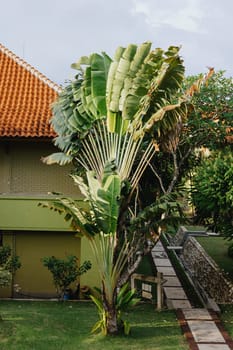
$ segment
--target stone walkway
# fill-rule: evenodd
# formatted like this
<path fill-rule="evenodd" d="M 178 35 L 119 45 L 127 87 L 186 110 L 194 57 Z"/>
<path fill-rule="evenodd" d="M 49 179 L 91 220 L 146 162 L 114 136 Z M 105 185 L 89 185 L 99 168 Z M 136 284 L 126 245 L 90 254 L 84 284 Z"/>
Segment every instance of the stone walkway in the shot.
<path fill-rule="evenodd" d="M 197 308 L 193 308 L 181 284 L 161 242 L 159 241 L 152 250 L 152 257 L 157 270 L 158 271 L 163 273 L 163 278 L 167 281 L 163 284 L 164 288 L 164 293 L 167 306 L 170 309 L 176 309 L 176 311 L 181 328 L 189 344 L 191 350 L 226 350 L 233 349 L 233 341 L 225 330 L 217 314 L 211 310 Z"/>

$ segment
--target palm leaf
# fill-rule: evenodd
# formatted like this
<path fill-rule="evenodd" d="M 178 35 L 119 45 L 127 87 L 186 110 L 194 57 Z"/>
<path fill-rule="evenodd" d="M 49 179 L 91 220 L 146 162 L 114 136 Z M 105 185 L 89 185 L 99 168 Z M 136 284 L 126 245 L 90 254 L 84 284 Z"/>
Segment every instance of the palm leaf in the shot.
<path fill-rule="evenodd" d="M 56 153 L 54 153 L 46 157 L 42 157 L 42 161 L 46 164 L 48 165 L 55 164 L 65 165 L 71 163 L 73 159 L 73 157 L 64 153 L 60 152 Z"/>
<path fill-rule="evenodd" d="M 73 230 L 80 233 L 86 237 L 91 240 L 93 239 L 96 233 L 96 227 L 92 220 L 88 210 L 80 207 L 73 199 L 69 198 L 60 198 L 51 202 L 42 202 L 38 205 L 44 207 L 59 213 L 65 215 L 64 217 L 66 221 L 70 221 L 70 225 Z"/>

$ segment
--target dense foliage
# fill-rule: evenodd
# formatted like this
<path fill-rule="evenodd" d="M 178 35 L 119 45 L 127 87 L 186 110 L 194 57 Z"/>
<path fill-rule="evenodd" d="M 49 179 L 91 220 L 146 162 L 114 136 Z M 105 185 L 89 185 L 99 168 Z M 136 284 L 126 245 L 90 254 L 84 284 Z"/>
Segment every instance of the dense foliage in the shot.
<path fill-rule="evenodd" d="M 203 157 L 212 151 L 224 149 L 226 147 L 232 147 L 233 143 L 233 78 L 226 78 L 223 71 L 215 72 L 211 68 L 203 82 L 203 75 L 191 76 L 184 80 L 184 89 L 189 89 L 189 93 L 192 98 L 192 105 L 189 106 L 188 117 L 181 127 L 178 134 L 175 128 L 168 137 L 166 147 L 160 147 L 160 150 L 155 155 L 151 162 L 151 166 L 147 171 L 147 177 L 144 176 L 141 185 L 146 203 L 150 197 L 150 193 L 152 193 L 153 199 L 161 193 L 176 189 L 178 184 L 182 185 L 182 180 L 186 180 L 192 173 Z"/>
<path fill-rule="evenodd" d="M 193 189 L 192 194 L 193 202 L 196 208 L 197 219 L 202 223 L 206 224 L 214 230 L 223 234 L 229 239 L 233 239 L 233 176 L 233 156 L 231 152 L 225 150 L 203 161 L 201 165 L 197 168 L 196 173 L 193 178 Z"/>
<path fill-rule="evenodd" d="M 191 142 L 198 146 L 208 147 L 208 149 L 221 149 L 230 144 L 233 144 L 233 78 L 224 76 L 224 71 L 219 71 L 214 73 L 213 73 L 207 83 L 202 88 L 199 93 L 195 94 L 193 97 L 193 101 L 195 108 L 188 122 L 188 129 L 190 130 Z M 187 83 L 201 78 L 201 75 L 187 78 Z"/>
<path fill-rule="evenodd" d="M 18 256 L 12 256 L 12 251 L 10 247 L 11 246 L 1 246 L 0 249 L 0 287 L 2 286 L 6 286 L 10 284 L 12 279 L 12 274 L 14 274 L 16 270 L 20 268 L 21 264 Z"/>
<path fill-rule="evenodd" d="M 232 190 L 233 174 L 232 161 L 233 139 L 233 79 L 225 77 L 224 72 L 220 71 L 213 74 L 201 91 L 194 96 L 195 108 L 189 119 L 188 126 L 191 131 L 191 141 L 195 146 L 194 150 L 195 160 L 192 174 L 194 174 L 192 199 L 193 203 L 196 208 L 196 222 L 200 222 L 206 224 L 213 229 L 220 232 L 230 239 L 233 237 L 232 208 Z M 190 81 L 198 77 L 190 77 Z"/>
<path fill-rule="evenodd" d="M 53 278 L 53 282 L 57 292 L 59 298 L 62 299 L 66 290 L 70 285 L 72 283 L 76 281 L 79 276 L 87 272 L 91 267 L 90 261 L 85 261 L 79 268 L 78 261 L 77 257 L 73 255 L 69 255 L 64 259 L 58 258 L 54 256 L 46 257 L 42 258 L 43 265 L 48 268 L 48 269 L 52 274 Z"/>

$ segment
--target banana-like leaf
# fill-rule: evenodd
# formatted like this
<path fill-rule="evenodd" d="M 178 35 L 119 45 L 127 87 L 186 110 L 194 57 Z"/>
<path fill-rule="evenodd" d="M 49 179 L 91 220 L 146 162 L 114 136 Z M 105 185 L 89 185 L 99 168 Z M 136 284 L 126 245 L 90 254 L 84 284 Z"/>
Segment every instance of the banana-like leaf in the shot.
<path fill-rule="evenodd" d="M 121 48 L 117 50 L 114 61 L 111 64 L 107 84 L 107 103 L 108 111 L 107 118 L 108 127 L 111 132 L 120 132 L 124 126 L 124 120 L 137 120 L 137 128 L 140 128 L 148 119 L 152 115 L 156 114 L 162 108 L 170 104 L 174 104 L 173 98 L 174 94 L 178 94 L 184 75 L 184 70 L 183 63 L 179 56 L 179 48 L 171 46 L 166 52 L 160 49 L 150 51 L 151 43 L 145 43 L 139 46 L 130 45 L 125 49 Z M 168 124 L 173 125 L 177 120 L 174 121 L 174 114 L 169 113 L 167 119 L 169 119 Z"/>
<path fill-rule="evenodd" d="M 98 224 L 99 230 L 107 234 L 116 232 L 119 209 L 120 203 L 119 201 L 120 197 L 121 185 L 121 181 L 119 176 L 115 174 L 109 175 L 104 183 L 100 183 L 95 177 L 95 174 L 92 172 L 88 172 L 88 185 L 90 196 L 90 201 L 95 204 L 92 207 L 95 214 L 95 219 Z"/>
<path fill-rule="evenodd" d="M 72 65 L 73 68 L 80 70 L 83 64 L 87 65 L 84 71 L 84 79 L 82 83 L 81 90 L 81 98 L 83 107 L 86 113 L 96 119 L 100 118 L 106 115 L 106 82 L 109 68 L 111 61 L 110 57 L 104 53 L 100 54 L 95 53 L 88 57 L 82 57 L 80 61 Z"/>
<path fill-rule="evenodd" d="M 100 119 L 107 115 L 106 104 L 106 83 L 111 59 L 104 53 L 101 55 L 97 54 L 93 54 L 89 57 L 83 57 L 76 63 L 71 66 L 79 71 L 74 80 L 67 85 L 60 94 L 53 106 L 53 117 L 51 121 L 53 127 L 58 136 L 56 139 L 56 145 L 65 152 L 69 151 L 71 155 L 74 146 L 70 141 L 74 133 L 84 134 L 89 130 L 96 119 Z"/>
<path fill-rule="evenodd" d="M 54 114 L 52 124 L 59 137 L 54 141 L 66 154 L 73 155 L 77 150 L 78 140 L 72 141 L 75 133 L 81 136 L 86 134 L 96 120 L 107 117 L 107 124 L 109 132 L 125 133 L 131 121 L 137 120 L 132 127 L 136 129 L 137 135 L 143 136 L 145 130 L 155 136 L 155 127 L 142 129 L 149 119 L 158 125 L 157 134 L 162 130 L 169 131 L 177 124 L 179 112 L 185 111 L 178 108 L 174 111 L 165 111 L 164 115 L 160 111 L 170 105 L 178 104 L 179 90 L 184 74 L 183 63 L 179 56 L 179 48 L 171 46 L 165 53 L 162 49 L 151 50 L 151 43 L 147 42 L 137 46 L 132 44 L 125 48 L 120 47 L 116 51 L 113 62 L 105 53 L 99 54 L 94 53 L 88 57 L 83 57 L 76 63 L 71 66 L 79 71 L 74 80 L 66 86 L 53 108 Z M 158 115 L 163 116 L 158 120 L 153 117 Z"/>
<path fill-rule="evenodd" d="M 51 202 L 43 202 L 39 203 L 39 206 L 45 207 L 55 211 L 61 214 L 65 215 L 65 220 L 70 221 L 70 225 L 75 231 L 80 233 L 86 237 L 90 240 L 94 239 L 95 234 L 97 233 L 97 229 L 95 225 L 92 221 L 89 211 L 82 208 L 71 198 L 60 198 Z"/>
<path fill-rule="evenodd" d="M 127 123 L 124 126 L 124 120 L 119 123 L 119 115 L 121 115 L 121 119 L 130 119 L 130 115 L 125 111 L 129 112 L 129 108 L 124 107 L 126 98 L 127 98 L 131 89 L 133 85 L 133 80 L 135 76 L 135 71 L 140 65 L 145 57 L 148 53 L 151 43 L 146 43 L 139 48 L 135 45 L 130 45 L 125 49 L 120 47 L 116 52 L 114 60 L 111 64 L 107 83 L 107 95 L 108 119 L 107 121 L 109 130 L 112 132 L 118 132 L 122 129 L 126 129 Z M 135 104 L 133 104 L 135 111 L 136 109 Z"/>
<path fill-rule="evenodd" d="M 93 218 L 97 224 L 98 230 L 103 233 L 108 234 L 116 232 L 119 209 L 120 203 L 121 181 L 120 177 L 116 174 L 112 173 L 107 175 L 103 176 L 102 182 L 97 179 L 94 171 L 87 171 L 87 185 L 82 178 L 76 175 L 72 176 L 76 184 L 78 185 L 81 192 L 84 196 L 86 203 L 87 201 L 92 212 Z"/>
<path fill-rule="evenodd" d="M 60 152 L 56 153 L 54 153 L 46 157 L 42 157 L 43 164 L 44 163 L 48 165 L 55 164 L 65 165 L 71 163 L 73 159 L 73 157 L 64 153 Z"/>

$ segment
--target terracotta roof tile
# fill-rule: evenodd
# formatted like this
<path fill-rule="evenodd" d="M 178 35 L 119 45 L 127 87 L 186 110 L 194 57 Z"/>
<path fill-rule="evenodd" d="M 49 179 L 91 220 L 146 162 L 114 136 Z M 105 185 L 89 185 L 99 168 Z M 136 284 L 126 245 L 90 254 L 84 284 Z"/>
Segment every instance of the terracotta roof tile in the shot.
<path fill-rule="evenodd" d="M 35 138 L 54 137 L 55 134 L 49 122 L 52 115 L 51 110 L 51 105 L 56 98 L 61 88 L 23 60 L 18 57 L 10 51 L 0 44 L 0 137 L 22 137 Z"/>

